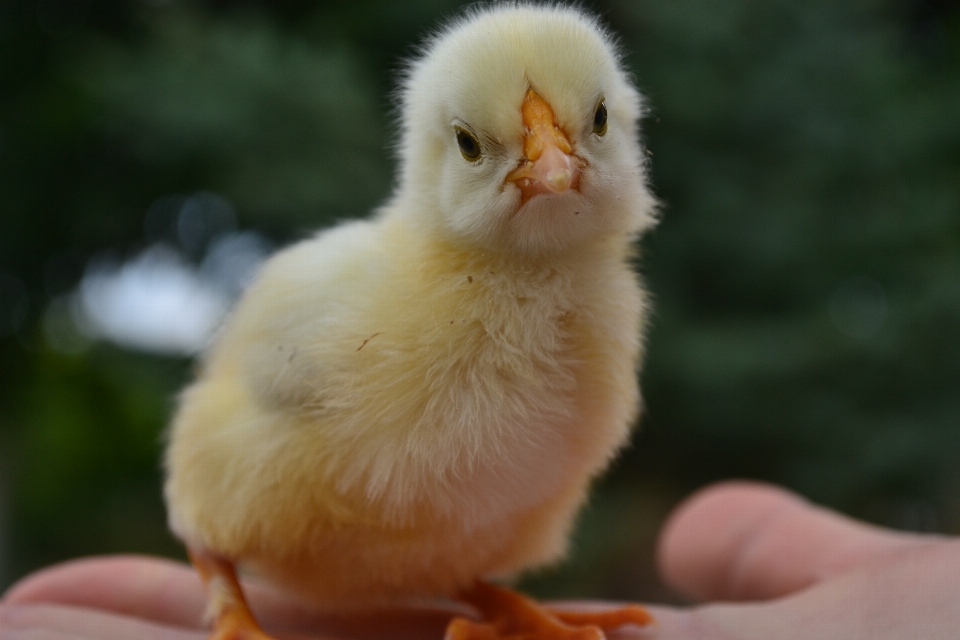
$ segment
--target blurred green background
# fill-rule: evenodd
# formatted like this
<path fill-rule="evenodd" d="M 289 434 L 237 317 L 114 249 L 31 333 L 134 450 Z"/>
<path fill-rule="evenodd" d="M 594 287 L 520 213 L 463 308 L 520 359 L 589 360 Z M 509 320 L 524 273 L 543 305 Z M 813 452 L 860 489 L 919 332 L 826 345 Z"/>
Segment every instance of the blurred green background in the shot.
<path fill-rule="evenodd" d="M 691 491 L 718 478 L 747 477 L 776 482 L 860 518 L 903 529 L 960 533 L 960 4 L 957 0 L 629 0 L 589 3 L 621 35 L 629 65 L 652 110 L 644 125 L 655 190 L 663 202 L 663 222 L 643 243 L 642 270 L 657 302 L 642 381 L 647 406 L 634 445 L 601 483 L 579 526 L 570 562 L 526 580 L 538 594 L 671 600 L 652 569 L 655 534 L 670 508 Z M 152 247 L 166 246 L 167 263 L 208 275 L 217 238 L 248 238 L 261 253 L 342 218 L 363 215 L 388 196 L 393 165 L 389 149 L 395 138 L 391 96 L 396 70 L 418 41 L 462 4 L 451 0 L 245 1 L 0 0 L 0 589 L 38 566 L 83 554 L 141 551 L 183 557 L 165 528 L 159 468 L 162 432 L 177 391 L 191 376 L 189 349 L 122 346 L 85 326 L 77 310 L 96 296 L 92 282 Z"/>

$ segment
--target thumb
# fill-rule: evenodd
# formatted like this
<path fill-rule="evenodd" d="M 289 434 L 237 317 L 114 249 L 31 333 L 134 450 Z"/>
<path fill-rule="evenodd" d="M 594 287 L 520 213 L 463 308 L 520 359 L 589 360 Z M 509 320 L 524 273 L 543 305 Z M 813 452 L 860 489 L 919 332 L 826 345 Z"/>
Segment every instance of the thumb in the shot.
<path fill-rule="evenodd" d="M 859 522 L 807 502 L 795 494 L 771 485 L 746 482 L 727 482 L 699 491 L 678 507 L 669 518 L 660 535 L 657 561 L 664 580 L 682 593 L 698 599 L 740 600 L 773 598 L 793 592 L 930 537 L 917 534 L 897 533 Z"/>

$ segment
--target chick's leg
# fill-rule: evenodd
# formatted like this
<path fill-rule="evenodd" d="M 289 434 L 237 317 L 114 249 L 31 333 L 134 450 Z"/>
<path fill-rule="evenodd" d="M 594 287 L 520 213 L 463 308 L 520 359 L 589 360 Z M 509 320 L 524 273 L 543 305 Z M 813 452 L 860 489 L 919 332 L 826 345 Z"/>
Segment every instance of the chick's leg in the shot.
<path fill-rule="evenodd" d="M 653 618 L 643 607 L 632 605 L 615 610 L 592 612 L 562 612 L 549 610 L 523 595 L 514 591 L 483 582 L 478 582 L 470 590 L 462 594 L 463 599 L 477 608 L 487 622 L 479 623 L 462 618 L 454 619 L 448 627 L 445 640 L 605 640 L 604 629 L 612 629 L 628 623 L 646 625 L 653 622 Z"/>
<path fill-rule="evenodd" d="M 208 615 L 214 623 L 214 631 L 208 640 L 274 640 L 261 630 L 248 606 L 232 564 L 222 557 L 212 553 L 190 548 L 188 552 L 192 563 L 203 581 L 208 597 Z"/>

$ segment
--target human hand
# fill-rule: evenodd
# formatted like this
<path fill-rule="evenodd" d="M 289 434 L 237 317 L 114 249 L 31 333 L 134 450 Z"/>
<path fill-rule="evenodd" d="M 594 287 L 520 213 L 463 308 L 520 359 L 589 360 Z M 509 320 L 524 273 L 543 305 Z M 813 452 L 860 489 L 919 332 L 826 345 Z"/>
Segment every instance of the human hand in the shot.
<path fill-rule="evenodd" d="M 209 626 L 203 623 L 206 597 L 197 574 L 187 565 L 167 560 L 142 556 L 110 556 L 81 559 L 46 568 L 25 578 L 10 588 L 0 601 L 0 640 L 203 640 L 210 635 Z M 258 620 L 265 629 L 283 640 L 304 640 L 321 637 L 326 638 L 421 640 L 441 638 L 452 615 L 465 613 L 453 608 L 410 608 L 379 612 L 375 615 L 357 614 L 321 615 L 291 600 L 270 587 L 244 580 L 244 589 Z"/>
<path fill-rule="evenodd" d="M 911 638 L 930 640 L 960 638 L 960 538 L 895 532 L 860 523 L 807 502 L 783 489 L 754 483 L 731 482 L 709 488 L 693 496 L 676 509 L 661 532 L 657 561 L 664 580 L 678 591 L 698 600 L 722 602 L 664 614 L 662 640 L 699 639 L 776 640 L 887 640 Z"/>
<path fill-rule="evenodd" d="M 814 506 L 783 490 L 757 484 L 729 483 L 700 492 L 678 508 L 663 530 L 658 558 L 667 583 L 694 598 L 727 602 L 682 609 L 651 606 L 658 623 L 654 629 L 626 629 L 611 635 L 613 640 L 657 637 L 661 640 L 723 639 L 790 640 L 941 638 L 955 638 L 960 627 L 960 608 L 954 603 L 960 586 L 960 541 L 952 538 L 896 533 L 865 525 Z M 206 636 L 200 623 L 205 599 L 198 580 L 188 567 L 163 560 L 133 557 L 80 560 L 41 571 L 11 588 L 0 606 L 0 640 L 28 629 L 31 640 L 85 639 L 200 640 Z M 247 586 L 253 608 L 266 628 L 285 638 L 332 636 L 369 639 L 389 638 L 401 640 L 440 639 L 453 609 L 406 610 L 370 615 L 321 616 L 295 604 L 265 586 Z M 605 606 L 577 602 L 574 607 Z"/>

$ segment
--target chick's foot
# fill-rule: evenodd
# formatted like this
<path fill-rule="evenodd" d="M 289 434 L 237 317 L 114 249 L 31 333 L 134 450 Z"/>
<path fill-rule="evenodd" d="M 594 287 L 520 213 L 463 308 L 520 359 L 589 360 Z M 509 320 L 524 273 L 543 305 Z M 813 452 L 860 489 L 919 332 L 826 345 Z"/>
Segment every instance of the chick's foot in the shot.
<path fill-rule="evenodd" d="M 478 582 L 470 590 L 462 594 L 463 599 L 477 608 L 487 622 L 476 622 L 462 618 L 455 618 L 447 628 L 445 640 L 605 640 L 604 629 L 611 629 L 627 624 L 647 625 L 653 622 L 653 617 L 641 606 L 631 605 L 615 610 L 591 612 L 570 612 L 552 611 L 520 593 L 483 582 Z"/>
<path fill-rule="evenodd" d="M 214 630 L 208 640 L 275 640 L 260 628 L 248 605 L 234 568 L 233 564 L 221 556 L 205 550 L 188 547 L 189 556 L 203 583 L 208 595 L 208 617 L 214 621 Z"/>
<path fill-rule="evenodd" d="M 209 636 L 208 640 L 276 640 L 272 637 L 263 632 L 255 622 L 251 625 L 246 622 L 225 617 L 217 620 L 213 633 Z"/>
<path fill-rule="evenodd" d="M 554 616 L 566 624 L 575 626 L 594 625 L 606 630 L 613 629 L 628 624 L 632 624 L 640 626 L 644 626 L 654 623 L 654 618 L 643 606 L 632 604 L 617 608 L 601 611 L 585 612 L 562 611 L 551 608 L 549 610 Z"/>

